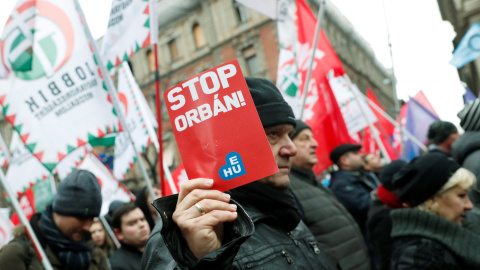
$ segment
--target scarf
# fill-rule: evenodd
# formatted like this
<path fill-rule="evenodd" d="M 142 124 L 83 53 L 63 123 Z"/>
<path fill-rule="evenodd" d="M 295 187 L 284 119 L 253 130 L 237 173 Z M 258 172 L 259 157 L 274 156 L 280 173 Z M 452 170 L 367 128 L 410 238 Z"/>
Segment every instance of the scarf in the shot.
<path fill-rule="evenodd" d="M 287 232 L 293 230 L 299 223 L 301 219 L 301 216 L 298 211 L 296 201 L 293 195 L 288 188 L 278 188 L 256 181 L 229 191 L 233 199 L 237 201 L 241 205 L 245 207 L 251 206 L 261 211 L 264 215 L 268 215 L 272 216 L 279 221 L 280 226 Z"/>
<path fill-rule="evenodd" d="M 397 195 L 392 192 L 388 190 L 382 184 L 378 186 L 377 191 L 378 198 L 387 206 L 390 208 L 394 209 L 405 208 L 408 206 L 408 203 L 404 203 L 399 199 Z"/>
<path fill-rule="evenodd" d="M 40 226 L 44 233 L 44 236 L 48 244 L 55 252 L 60 260 L 68 269 L 77 270 L 84 270 L 89 268 L 91 261 L 91 249 L 83 242 L 74 242 L 71 240 L 66 238 L 60 231 L 54 222 L 52 207 L 50 204 L 41 215 Z"/>

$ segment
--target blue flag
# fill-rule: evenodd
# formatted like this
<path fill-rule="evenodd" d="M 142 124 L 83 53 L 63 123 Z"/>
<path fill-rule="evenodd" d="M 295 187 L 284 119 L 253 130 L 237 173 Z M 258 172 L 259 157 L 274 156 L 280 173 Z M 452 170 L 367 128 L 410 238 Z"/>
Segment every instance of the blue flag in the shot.
<path fill-rule="evenodd" d="M 425 144 L 428 142 L 427 134 L 429 128 L 431 124 L 439 120 L 437 116 L 413 98 L 410 98 L 407 109 L 406 130 L 414 136 L 420 141 Z M 410 160 L 415 157 L 420 155 L 421 148 L 409 140 L 405 144 L 405 155 L 407 160 Z"/>
<path fill-rule="evenodd" d="M 453 53 L 453 57 L 450 63 L 458 69 L 479 57 L 480 57 L 480 23 L 476 23 L 472 24 L 472 25 L 466 33 Z"/>

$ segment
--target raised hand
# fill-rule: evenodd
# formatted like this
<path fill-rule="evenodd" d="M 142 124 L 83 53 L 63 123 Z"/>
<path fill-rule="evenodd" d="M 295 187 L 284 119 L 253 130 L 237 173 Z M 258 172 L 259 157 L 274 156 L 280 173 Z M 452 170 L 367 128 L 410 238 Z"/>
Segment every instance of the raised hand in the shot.
<path fill-rule="evenodd" d="M 230 199 L 230 195 L 219 191 L 210 189 L 213 185 L 213 180 L 204 178 L 196 178 L 183 183 L 179 195 L 175 212 L 173 214 L 173 220 L 178 226 L 192 253 L 199 259 L 222 246 L 223 232 L 223 222 L 233 222 L 237 217 L 237 206 L 234 204 L 229 204 Z"/>

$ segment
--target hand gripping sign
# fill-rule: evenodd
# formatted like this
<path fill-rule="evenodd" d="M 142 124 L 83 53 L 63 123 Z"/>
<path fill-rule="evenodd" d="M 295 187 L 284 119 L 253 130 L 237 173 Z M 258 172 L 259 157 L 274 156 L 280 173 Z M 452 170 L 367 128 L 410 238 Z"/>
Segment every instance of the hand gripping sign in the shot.
<path fill-rule="evenodd" d="M 164 94 L 169 115 L 185 169 L 190 179 L 199 178 L 210 178 L 214 180 L 214 189 L 225 191 L 277 173 L 278 169 L 256 109 L 237 60 L 234 60 L 206 71 L 183 82 L 170 89 Z"/>

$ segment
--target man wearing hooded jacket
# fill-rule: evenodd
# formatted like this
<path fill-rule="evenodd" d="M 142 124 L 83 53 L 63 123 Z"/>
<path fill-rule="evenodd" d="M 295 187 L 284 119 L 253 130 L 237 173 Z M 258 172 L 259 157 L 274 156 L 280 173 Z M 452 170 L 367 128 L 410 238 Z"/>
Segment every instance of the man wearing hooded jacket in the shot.
<path fill-rule="evenodd" d="M 278 173 L 224 193 L 211 189 L 214 180 L 201 178 L 191 180 L 183 184 L 179 194 L 158 199 L 154 203 L 162 218 L 163 225 L 155 228 L 147 244 L 142 261 L 142 269 L 285 269 L 289 268 L 302 269 L 337 269 L 331 261 L 320 248 L 314 237 L 302 221 L 293 196 L 288 189 L 290 168 L 289 159 L 296 154 L 296 148 L 288 136 L 294 131 L 295 122 L 293 112 L 274 85 L 267 80 L 254 78 L 245 78 L 262 123 L 273 154 L 279 169 Z M 173 260 L 169 259 L 163 254 L 166 246 Z"/>

